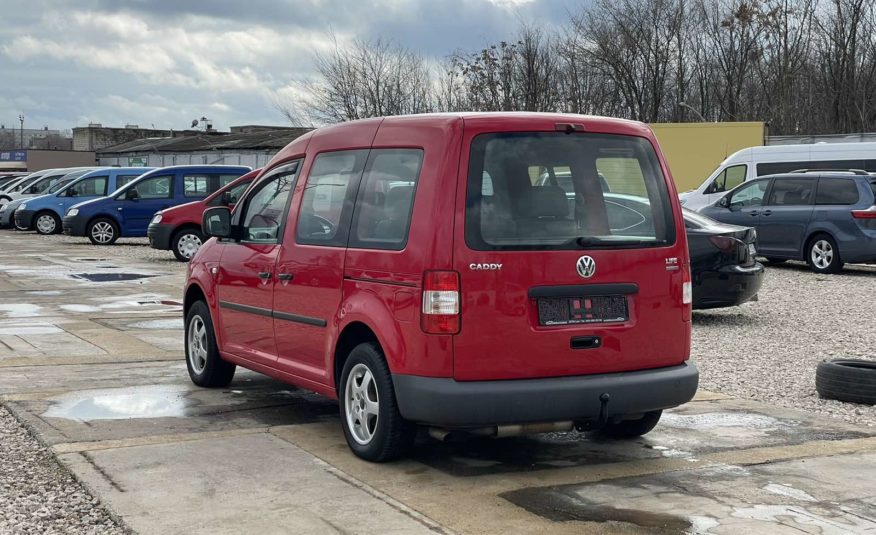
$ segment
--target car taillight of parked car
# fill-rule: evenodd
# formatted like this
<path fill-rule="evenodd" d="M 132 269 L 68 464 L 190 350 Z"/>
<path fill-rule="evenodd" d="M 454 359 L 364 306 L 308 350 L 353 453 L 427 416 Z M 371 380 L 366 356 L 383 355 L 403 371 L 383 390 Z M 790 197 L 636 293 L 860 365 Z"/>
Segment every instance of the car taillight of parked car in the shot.
<path fill-rule="evenodd" d="M 739 241 L 734 238 L 725 236 L 710 236 L 709 239 L 711 243 L 717 247 L 721 251 L 730 253 L 735 252 L 738 245 Z"/>
<path fill-rule="evenodd" d="M 876 205 L 864 210 L 852 210 L 851 212 L 852 216 L 861 227 L 870 230 L 876 230 Z"/>
<path fill-rule="evenodd" d="M 690 321 L 692 316 L 692 302 L 693 298 L 692 289 L 692 277 L 689 263 L 682 266 L 682 291 L 683 319 L 685 321 Z"/>
<path fill-rule="evenodd" d="M 457 334 L 460 329 L 460 285 L 459 274 L 454 271 L 428 271 L 424 273 L 421 325 L 423 331 L 432 334 Z"/>

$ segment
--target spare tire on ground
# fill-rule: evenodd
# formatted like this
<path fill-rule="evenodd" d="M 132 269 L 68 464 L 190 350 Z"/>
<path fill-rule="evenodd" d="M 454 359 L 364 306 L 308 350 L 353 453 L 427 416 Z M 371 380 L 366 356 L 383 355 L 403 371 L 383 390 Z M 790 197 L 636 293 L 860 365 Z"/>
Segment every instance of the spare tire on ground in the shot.
<path fill-rule="evenodd" d="M 816 390 L 822 398 L 871 405 L 876 404 L 876 361 L 852 359 L 836 359 L 819 363 L 816 372 Z"/>

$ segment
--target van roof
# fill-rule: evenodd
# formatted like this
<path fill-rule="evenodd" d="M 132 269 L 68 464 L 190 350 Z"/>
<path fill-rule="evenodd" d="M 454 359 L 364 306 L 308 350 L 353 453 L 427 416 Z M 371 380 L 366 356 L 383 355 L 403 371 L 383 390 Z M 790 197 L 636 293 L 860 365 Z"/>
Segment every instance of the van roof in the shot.
<path fill-rule="evenodd" d="M 859 143 L 829 143 L 782 145 L 755 146 L 742 149 L 728 156 L 722 163 L 727 163 L 749 157 L 753 157 L 782 154 L 790 157 L 796 154 L 808 156 L 811 152 L 826 154 L 841 152 L 847 152 L 862 153 L 863 158 L 865 153 L 876 154 L 876 142 L 861 142 Z"/>

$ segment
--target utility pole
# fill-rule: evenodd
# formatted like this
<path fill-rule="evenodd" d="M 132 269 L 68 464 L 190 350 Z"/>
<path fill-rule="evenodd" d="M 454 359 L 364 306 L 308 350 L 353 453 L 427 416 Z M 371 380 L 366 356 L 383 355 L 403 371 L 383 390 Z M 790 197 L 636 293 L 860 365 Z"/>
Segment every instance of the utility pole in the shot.
<path fill-rule="evenodd" d="M 23 126 L 24 116 L 23 114 L 19 114 L 18 119 L 19 117 L 20 125 L 20 148 L 24 150 L 23 135 Z"/>

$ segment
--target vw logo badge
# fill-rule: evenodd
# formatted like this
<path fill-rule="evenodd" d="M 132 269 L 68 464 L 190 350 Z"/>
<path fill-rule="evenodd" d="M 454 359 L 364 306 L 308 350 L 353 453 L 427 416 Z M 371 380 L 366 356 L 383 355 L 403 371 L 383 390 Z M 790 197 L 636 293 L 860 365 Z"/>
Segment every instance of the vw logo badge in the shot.
<path fill-rule="evenodd" d="M 592 277 L 595 273 L 596 269 L 596 264 L 593 258 L 589 256 L 582 256 L 577 260 L 576 265 L 576 269 L 578 274 L 583 278 L 588 278 Z"/>

